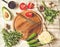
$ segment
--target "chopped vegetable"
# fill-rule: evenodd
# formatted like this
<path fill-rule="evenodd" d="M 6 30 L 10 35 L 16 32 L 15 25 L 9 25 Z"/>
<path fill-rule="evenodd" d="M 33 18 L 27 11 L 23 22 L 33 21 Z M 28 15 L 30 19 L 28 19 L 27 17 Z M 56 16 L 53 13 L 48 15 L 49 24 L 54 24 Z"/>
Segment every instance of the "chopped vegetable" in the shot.
<path fill-rule="evenodd" d="M 36 43 L 40 41 L 38 39 L 34 39 L 30 41 L 28 41 L 28 45 L 29 43 L 30 45 Z"/>
<path fill-rule="evenodd" d="M 36 37 L 36 33 L 31 34 L 28 38 L 27 41 L 29 41 L 35 37 Z"/>
<path fill-rule="evenodd" d="M 9 32 L 5 29 L 2 30 L 4 41 L 5 41 L 5 45 L 8 47 L 11 47 L 17 44 L 19 41 L 22 35 L 23 34 L 18 33 L 20 32 L 12 31 Z"/>
<path fill-rule="evenodd" d="M 38 37 L 39 40 L 41 44 L 46 44 L 52 42 L 52 40 L 55 38 L 47 31 L 45 31 L 41 33 Z"/>
<path fill-rule="evenodd" d="M 42 2 L 45 8 L 44 15 L 45 13 L 45 19 L 51 23 L 54 22 L 54 18 L 56 17 L 59 12 L 60 11 L 53 10 L 50 8 L 48 8 L 44 2 Z"/>

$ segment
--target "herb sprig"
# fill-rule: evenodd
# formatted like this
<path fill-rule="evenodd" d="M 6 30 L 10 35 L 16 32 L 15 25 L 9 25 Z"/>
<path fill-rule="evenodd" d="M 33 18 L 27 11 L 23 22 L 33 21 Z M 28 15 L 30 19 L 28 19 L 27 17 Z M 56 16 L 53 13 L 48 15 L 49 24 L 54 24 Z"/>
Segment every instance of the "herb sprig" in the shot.
<path fill-rule="evenodd" d="M 45 21 L 46 19 L 49 23 L 53 23 L 54 21 L 54 20 L 59 12 L 60 11 L 57 11 L 47 7 L 44 1 L 42 1 L 43 5 L 45 9 L 44 13 L 45 17 L 44 15 Z"/>

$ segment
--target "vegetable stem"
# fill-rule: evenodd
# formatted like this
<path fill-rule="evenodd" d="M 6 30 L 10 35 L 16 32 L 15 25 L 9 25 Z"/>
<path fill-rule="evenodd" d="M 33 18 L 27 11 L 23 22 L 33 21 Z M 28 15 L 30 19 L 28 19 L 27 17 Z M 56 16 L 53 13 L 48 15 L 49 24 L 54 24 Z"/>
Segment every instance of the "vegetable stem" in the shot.
<path fill-rule="evenodd" d="M 44 7 L 47 8 L 47 7 L 44 1 L 42 1 Z"/>

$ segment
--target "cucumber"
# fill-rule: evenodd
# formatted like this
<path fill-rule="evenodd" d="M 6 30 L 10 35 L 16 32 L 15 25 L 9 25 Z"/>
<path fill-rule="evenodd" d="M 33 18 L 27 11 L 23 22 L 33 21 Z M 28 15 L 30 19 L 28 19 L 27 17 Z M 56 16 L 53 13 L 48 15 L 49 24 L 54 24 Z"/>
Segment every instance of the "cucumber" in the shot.
<path fill-rule="evenodd" d="M 33 40 L 32 40 L 27 43 L 30 44 L 30 45 L 36 43 L 40 41 L 37 39 Z"/>
<path fill-rule="evenodd" d="M 30 35 L 27 40 L 28 41 L 32 40 L 35 36 L 36 38 L 36 35 L 38 34 L 34 33 Z"/>

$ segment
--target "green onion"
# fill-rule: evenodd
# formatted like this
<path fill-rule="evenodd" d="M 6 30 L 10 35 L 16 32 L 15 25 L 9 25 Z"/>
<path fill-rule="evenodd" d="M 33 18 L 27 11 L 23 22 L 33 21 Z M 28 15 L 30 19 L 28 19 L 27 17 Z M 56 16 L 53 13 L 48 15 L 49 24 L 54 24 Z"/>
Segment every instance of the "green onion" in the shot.
<path fill-rule="evenodd" d="M 9 32 L 5 29 L 2 30 L 4 41 L 5 41 L 5 45 L 8 47 L 11 47 L 17 44 L 19 41 L 22 35 L 22 34 L 16 31 L 11 31 Z"/>
<path fill-rule="evenodd" d="M 29 44 L 33 44 L 39 42 L 39 40 L 37 39 L 33 40 L 32 40 L 27 43 Z"/>
<path fill-rule="evenodd" d="M 36 33 L 31 34 L 28 38 L 27 41 L 29 41 L 35 37 L 36 37 Z"/>
<path fill-rule="evenodd" d="M 42 46 L 42 44 L 38 43 L 30 45 L 30 47 L 35 47 Z"/>

